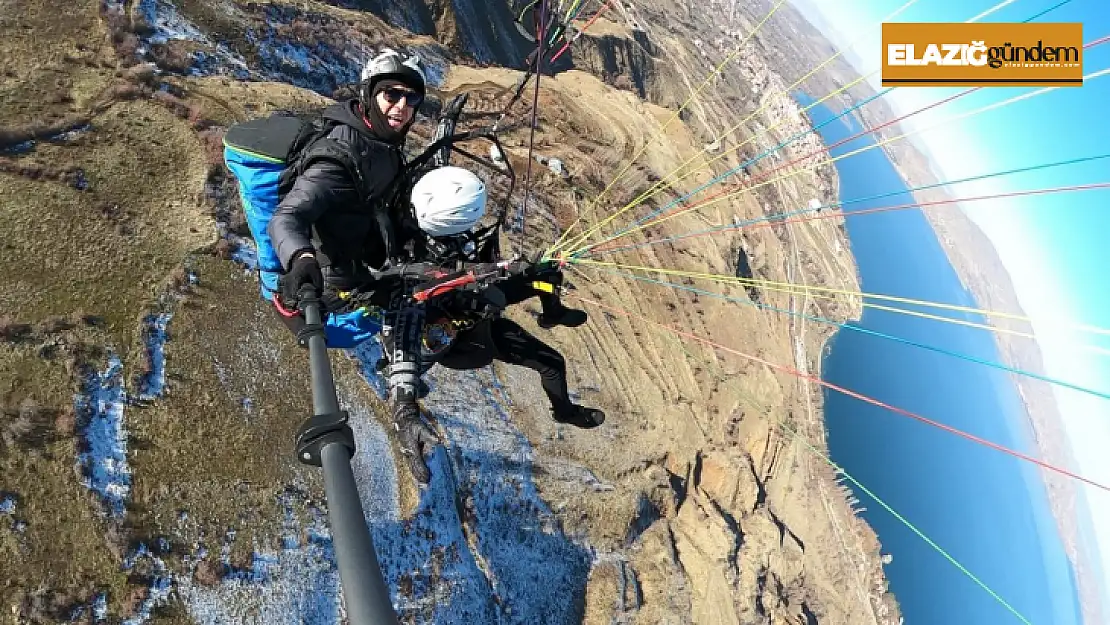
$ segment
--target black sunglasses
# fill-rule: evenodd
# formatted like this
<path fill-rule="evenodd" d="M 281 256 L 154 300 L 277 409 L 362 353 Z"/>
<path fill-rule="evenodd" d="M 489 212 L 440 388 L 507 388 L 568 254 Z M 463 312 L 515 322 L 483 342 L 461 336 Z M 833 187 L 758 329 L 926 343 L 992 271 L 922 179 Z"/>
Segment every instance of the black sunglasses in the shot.
<path fill-rule="evenodd" d="M 405 90 L 396 88 L 386 88 L 381 91 L 386 101 L 390 104 L 395 104 L 405 99 L 407 107 L 418 108 L 423 101 L 424 96 L 418 92 Z"/>

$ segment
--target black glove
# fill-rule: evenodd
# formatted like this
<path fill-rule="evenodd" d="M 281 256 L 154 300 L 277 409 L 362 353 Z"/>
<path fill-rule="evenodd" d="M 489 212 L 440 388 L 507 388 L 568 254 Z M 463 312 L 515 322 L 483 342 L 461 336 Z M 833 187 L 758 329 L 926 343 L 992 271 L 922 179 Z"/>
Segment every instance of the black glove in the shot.
<path fill-rule="evenodd" d="M 393 396 L 392 415 L 393 425 L 397 433 L 400 449 L 406 459 L 414 479 L 422 485 L 429 484 L 431 473 L 423 455 L 440 442 L 438 436 L 424 420 L 414 397 L 400 393 Z"/>
<path fill-rule="evenodd" d="M 321 297 L 324 286 L 324 281 L 321 269 L 316 259 L 312 256 L 298 256 L 294 261 L 288 272 L 283 277 L 282 298 L 286 305 L 296 305 L 301 287 L 306 284 L 312 285 L 316 296 Z"/>
<path fill-rule="evenodd" d="M 532 260 L 521 259 L 511 262 L 507 270 L 510 275 L 518 275 L 528 279 L 546 278 L 551 275 L 560 274 L 559 265 L 557 261 L 552 260 L 544 261 L 540 259 Z"/>
<path fill-rule="evenodd" d="M 559 262 L 554 260 L 550 260 L 546 261 L 538 261 L 533 264 L 530 270 L 531 274 L 536 277 L 544 277 L 556 275 L 561 277 L 562 271 Z"/>

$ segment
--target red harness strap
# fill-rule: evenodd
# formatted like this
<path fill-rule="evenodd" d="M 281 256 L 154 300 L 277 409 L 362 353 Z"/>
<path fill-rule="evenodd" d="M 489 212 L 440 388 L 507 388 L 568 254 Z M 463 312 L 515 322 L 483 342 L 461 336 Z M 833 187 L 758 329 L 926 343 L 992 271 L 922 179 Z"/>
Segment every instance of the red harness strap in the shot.
<path fill-rule="evenodd" d="M 272 301 L 277 311 L 283 316 L 287 318 L 297 316 L 298 312 L 294 310 L 290 310 L 283 306 L 279 296 L 276 292 L 272 300 Z"/>

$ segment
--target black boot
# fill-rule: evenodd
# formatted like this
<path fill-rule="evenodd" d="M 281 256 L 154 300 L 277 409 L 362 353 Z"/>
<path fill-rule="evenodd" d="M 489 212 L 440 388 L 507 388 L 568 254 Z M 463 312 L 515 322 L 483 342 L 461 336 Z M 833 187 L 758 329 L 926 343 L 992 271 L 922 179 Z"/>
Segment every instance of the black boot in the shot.
<path fill-rule="evenodd" d="M 565 410 L 557 410 L 553 412 L 553 417 L 556 422 L 572 425 L 579 428 L 588 429 L 594 428 L 604 423 L 605 419 L 605 414 L 601 409 L 584 407 L 573 403 L 570 408 Z"/>
<path fill-rule="evenodd" d="M 571 308 L 560 305 L 558 308 L 552 311 L 545 311 L 540 314 L 537 320 L 538 324 L 541 328 L 549 329 L 559 325 L 570 327 L 577 327 L 585 323 L 588 317 L 586 312 L 581 310 Z"/>

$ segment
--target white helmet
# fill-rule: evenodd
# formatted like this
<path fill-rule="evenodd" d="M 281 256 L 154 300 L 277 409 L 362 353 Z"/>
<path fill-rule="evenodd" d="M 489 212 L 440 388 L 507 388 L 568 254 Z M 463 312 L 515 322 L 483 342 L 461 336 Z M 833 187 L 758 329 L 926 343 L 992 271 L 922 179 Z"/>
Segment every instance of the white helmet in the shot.
<path fill-rule="evenodd" d="M 428 172 L 414 186 L 411 197 L 414 212 L 421 230 L 433 237 L 447 236 L 462 233 L 474 227 L 483 217 L 487 200 L 487 189 L 482 180 L 468 169 L 452 166 L 444 166 Z"/>

